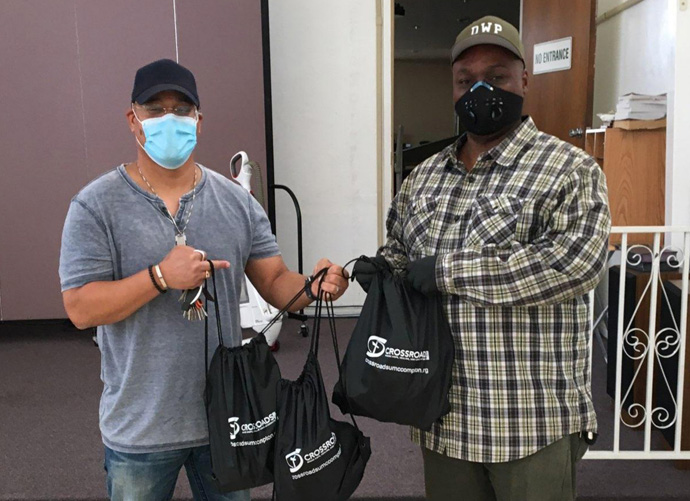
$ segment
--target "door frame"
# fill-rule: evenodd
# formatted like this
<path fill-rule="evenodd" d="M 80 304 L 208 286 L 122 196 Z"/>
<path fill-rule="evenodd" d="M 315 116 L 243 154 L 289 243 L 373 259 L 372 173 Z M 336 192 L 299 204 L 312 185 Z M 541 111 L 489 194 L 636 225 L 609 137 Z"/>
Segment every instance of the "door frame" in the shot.
<path fill-rule="evenodd" d="M 385 238 L 385 221 L 388 208 L 393 198 L 394 160 L 394 65 L 395 61 L 394 26 L 394 0 L 376 0 L 376 17 L 375 21 L 377 26 L 376 46 L 377 56 L 376 94 L 377 99 L 377 213 L 379 245 L 383 245 Z M 520 0 L 520 15 L 519 30 L 522 34 L 523 6 L 524 0 Z"/>
<path fill-rule="evenodd" d="M 273 135 L 272 102 L 271 69 L 269 17 L 269 0 L 261 0 L 261 18 L 263 65 L 264 99 L 265 141 L 266 153 L 266 208 L 269 220 L 274 234 L 276 233 L 275 196 L 274 190 L 271 188 L 274 184 L 274 152 Z"/>
<path fill-rule="evenodd" d="M 377 148 L 377 229 L 378 246 L 384 245 L 385 237 L 385 222 L 387 210 L 391 203 L 393 196 L 394 163 L 393 138 L 394 130 L 393 126 L 394 72 L 394 0 L 376 0 L 376 51 L 377 55 L 376 96 L 377 108 L 376 112 Z"/>

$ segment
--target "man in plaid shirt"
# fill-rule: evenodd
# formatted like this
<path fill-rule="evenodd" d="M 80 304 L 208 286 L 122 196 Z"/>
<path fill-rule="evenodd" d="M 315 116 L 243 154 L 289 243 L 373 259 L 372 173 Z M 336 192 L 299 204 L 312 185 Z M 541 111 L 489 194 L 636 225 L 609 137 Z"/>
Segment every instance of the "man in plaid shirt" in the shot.
<path fill-rule="evenodd" d="M 575 498 L 575 464 L 583 455 L 597 427 L 591 394 L 588 346 L 590 329 L 587 293 L 595 287 L 605 266 L 610 220 L 604 174 L 594 160 L 578 148 L 539 131 L 530 117 L 521 117 L 523 95 L 528 91 L 523 47 L 516 29 L 504 20 L 490 16 L 474 22 L 459 35 L 452 50 L 453 97 L 458 115 L 467 132 L 457 142 L 415 167 L 391 205 L 387 221 L 388 239 L 377 257 L 396 267 L 407 267 L 407 277 L 414 287 L 428 294 L 441 292 L 454 338 L 456 353 L 450 397 L 452 410 L 428 432 L 412 429 L 412 439 L 422 447 L 427 497 L 431 500 L 559 500 Z"/>

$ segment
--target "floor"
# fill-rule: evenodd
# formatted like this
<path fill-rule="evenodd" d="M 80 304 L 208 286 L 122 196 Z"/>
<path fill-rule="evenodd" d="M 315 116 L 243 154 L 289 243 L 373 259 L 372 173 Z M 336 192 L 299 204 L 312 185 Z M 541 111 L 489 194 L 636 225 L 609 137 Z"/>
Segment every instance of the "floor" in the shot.
<path fill-rule="evenodd" d="M 44 324 L 0 324 L 0 500 L 105 500 L 102 447 L 98 430 L 98 403 L 102 387 L 99 378 L 99 353 L 86 332 L 78 332 L 66 324 L 53 322 Z M 578 491 L 580 500 L 607 500 L 611 499 L 642 500 L 690 499 L 690 471 L 679 470 L 670 461 L 601 461 L 585 460 L 580 463 L 578 473 Z M 420 451 L 410 442 L 407 428 L 360 418 L 359 423 L 372 442 L 373 454 L 355 498 L 363 500 L 422 500 L 424 494 Z M 298 334 L 299 324 L 292 320 L 286 320 L 281 334 L 282 348 L 275 354 L 284 377 L 293 378 L 300 373 L 309 342 Z M 601 438 L 595 447 L 610 447 L 612 434 L 613 410 L 612 401 L 605 393 L 605 367 L 602 356 L 595 351 L 593 391 L 601 429 Z M 327 342 L 322 342 L 321 360 L 326 387 L 333 388 L 336 372 L 332 349 Z M 355 320 L 342 319 L 337 322 L 339 340 L 346 345 Z M 175 499 L 190 499 L 190 492 L 183 474 L 175 495 Z M 641 433 L 629 430 L 622 441 L 627 448 L 641 441 Z M 271 490 L 269 486 L 253 490 L 252 499 L 270 499 Z M 656 437 L 654 447 L 663 447 L 661 440 Z M 333 417 L 341 419 L 339 411 L 332 409 Z"/>

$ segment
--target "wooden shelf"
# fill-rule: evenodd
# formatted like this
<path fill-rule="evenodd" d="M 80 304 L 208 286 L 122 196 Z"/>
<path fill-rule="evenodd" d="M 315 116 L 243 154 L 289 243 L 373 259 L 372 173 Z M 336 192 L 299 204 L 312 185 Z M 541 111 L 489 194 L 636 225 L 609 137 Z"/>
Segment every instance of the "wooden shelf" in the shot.
<path fill-rule="evenodd" d="M 667 123 L 665 117 L 664 119 L 654 120 L 635 120 L 613 121 L 613 128 L 619 128 L 627 130 L 640 130 L 645 129 L 649 130 L 658 129 L 665 129 Z"/>
<path fill-rule="evenodd" d="M 651 121 L 616 121 L 613 128 L 588 130 L 585 139 L 585 149 L 599 164 L 606 175 L 612 222 L 612 226 L 663 226 L 665 222 L 665 191 L 666 119 Z M 629 244 L 652 244 L 654 235 L 632 234 L 628 238 Z M 619 244 L 621 239 L 621 235 L 612 235 L 610 244 Z"/>

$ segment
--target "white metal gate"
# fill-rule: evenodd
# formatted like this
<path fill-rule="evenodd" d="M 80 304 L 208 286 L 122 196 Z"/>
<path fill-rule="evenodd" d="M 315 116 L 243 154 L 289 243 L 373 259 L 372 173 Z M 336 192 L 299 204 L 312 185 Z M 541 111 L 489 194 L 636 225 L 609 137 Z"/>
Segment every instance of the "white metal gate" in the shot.
<path fill-rule="evenodd" d="M 681 450 L 682 433 L 688 297 L 688 273 L 690 258 L 690 227 L 612 227 L 612 237 L 620 235 L 620 249 L 616 255 L 620 257 L 620 280 L 618 284 L 617 327 L 613 335 L 617 336 L 615 359 L 615 389 L 612 448 L 602 450 L 599 443 L 585 455 L 586 459 L 690 459 L 690 450 Z M 642 285 L 637 287 L 638 293 L 632 316 L 627 320 L 625 313 L 631 306 L 625 304 L 627 272 L 631 270 L 644 271 Z M 667 291 L 662 285 L 661 273 L 679 274 L 680 284 L 680 312 L 672 308 Z M 643 447 L 637 449 L 621 448 L 621 433 L 628 428 L 644 431 Z M 652 448 L 652 435 L 675 426 L 675 439 L 672 447 L 667 450 Z M 665 383 L 664 391 L 668 391 L 670 405 L 662 406 L 655 402 L 655 389 Z M 670 314 L 671 326 L 657 328 L 659 308 Z M 623 381 L 622 366 L 624 357 L 633 368 L 631 381 Z M 677 380 L 675 386 L 669 383 L 669 363 L 673 364 L 677 356 Z M 639 319 L 638 314 L 644 301 L 648 301 L 649 318 Z M 590 339 L 590 357 L 592 357 L 595 321 L 592 307 L 592 335 Z M 644 385 L 643 391 L 638 391 L 637 402 L 633 397 L 635 384 Z M 611 422 L 604 422 L 599 418 L 599 428 L 610 427 Z M 650 244 L 638 244 L 641 237 L 648 239 Z M 594 386 L 602 381 L 592 381 Z M 594 292 L 590 297 L 594 303 Z M 645 393 L 641 399 L 639 393 Z"/>

